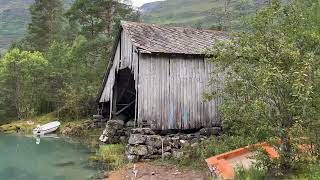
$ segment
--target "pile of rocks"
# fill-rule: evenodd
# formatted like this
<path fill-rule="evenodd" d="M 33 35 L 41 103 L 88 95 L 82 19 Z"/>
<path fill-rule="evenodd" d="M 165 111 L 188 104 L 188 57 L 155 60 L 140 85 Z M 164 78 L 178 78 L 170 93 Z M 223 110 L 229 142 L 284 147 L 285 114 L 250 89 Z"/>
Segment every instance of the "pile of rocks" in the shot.
<path fill-rule="evenodd" d="M 93 123 L 93 127 L 94 129 L 103 128 L 106 126 L 107 119 L 105 118 L 101 115 L 93 115 L 93 120 L 94 118 Z"/>
<path fill-rule="evenodd" d="M 209 136 L 213 135 L 217 135 L 221 132 L 221 128 L 210 128 L 202 129 L 196 133 L 186 134 L 182 133 L 162 135 L 158 135 L 153 131 L 149 128 L 138 128 L 133 130 L 132 128 L 128 143 L 126 154 L 128 159 L 132 161 L 137 161 L 143 159 L 156 159 L 161 157 L 166 158 L 171 157 L 179 159 L 183 156 L 182 148 L 187 147 L 194 147 L 198 145 L 202 141 L 206 140 Z"/>
<path fill-rule="evenodd" d="M 106 125 L 102 135 L 100 136 L 99 140 L 104 143 L 108 144 L 125 143 L 125 145 L 128 141 L 128 138 L 130 134 L 130 132 L 133 127 L 134 123 L 132 121 L 128 121 L 126 124 L 123 120 L 109 120 Z"/>

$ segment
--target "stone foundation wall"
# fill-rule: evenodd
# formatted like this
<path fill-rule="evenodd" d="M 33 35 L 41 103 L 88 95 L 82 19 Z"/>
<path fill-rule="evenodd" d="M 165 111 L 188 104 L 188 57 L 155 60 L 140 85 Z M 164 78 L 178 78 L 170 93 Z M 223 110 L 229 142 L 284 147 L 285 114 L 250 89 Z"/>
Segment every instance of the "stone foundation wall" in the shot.
<path fill-rule="evenodd" d="M 126 144 L 130 135 L 131 130 L 133 127 L 133 122 L 130 121 L 126 123 L 125 124 L 123 120 L 110 120 L 106 123 L 106 127 L 103 132 L 99 139 L 100 141 L 106 144 L 113 144 L 122 143 Z"/>
<path fill-rule="evenodd" d="M 202 129 L 198 132 L 185 134 L 185 133 L 170 134 L 164 135 L 157 135 L 155 132 L 148 128 L 140 128 L 136 129 L 132 129 L 128 142 L 127 150 L 126 154 L 128 159 L 132 161 L 136 161 L 144 159 L 151 159 L 166 158 L 171 157 L 179 159 L 183 156 L 182 148 L 193 147 L 198 146 L 200 142 L 206 140 L 209 136 L 213 135 L 217 135 L 221 132 L 221 128 L 210 128 Z"/>
<path fill-rule="evenodd" d="M 222 132 L 220 127 L 208 128 L 204 128 L 194 132 L 190 133 L 182 133 L 164 132 L 154 131 L 149 128 L 133 128 L 134 124 L 131 120 L 125 124 L 123 120 L 109 120 L 106 125 L 106 127 L 103 132 L 99 139 L 106 144 L 111 144 L 122 143 L 127 144 L 126 154 L 127 158 L 131 161 L 136 161 L 146 159 L 151 159 L 166 158 L 171 157 L 178 158 L 182 157 L 183 153 L 181 149 L 189 147 L 193 147 L 197 146 L 201 142 L 205 140 L 209 137 L 213 135 L 218 135 Z"/>

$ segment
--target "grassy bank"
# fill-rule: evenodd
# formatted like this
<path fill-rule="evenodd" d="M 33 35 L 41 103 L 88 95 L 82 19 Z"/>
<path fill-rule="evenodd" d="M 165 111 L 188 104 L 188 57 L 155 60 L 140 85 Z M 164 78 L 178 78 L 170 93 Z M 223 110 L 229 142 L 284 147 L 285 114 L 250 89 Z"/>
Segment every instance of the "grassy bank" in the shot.
<path fill-rule="evenodd" d="M 54 113 L 50 113 L 45 115 L 32 118 L 25 119 L 19 120 L 15 120 L 7 121 L 7 123 L 3 125 L 0 126 L 0 131 L 5 132 L 3 133 L 11 134 L 16 133 L 28 135 L 28 134 L 32 134 L 32 130 L 39 124 L 44 124 L 56 119 Z M 30 125 L 26 122 L 29 121 L 31 121 L 35 124 Z"/>
<path fill-rule="evenodd" d="M 126 145 L 124 144 L 111 144 L 109 145 L 103 145 L 98 148 L 95 154 L 90 157 L 90 161 L 96 162 L 100 162 L 108 165 L 110 169 L 115 170 L 122 168 L 128 165 L 129 163 L 126 159 L 125 155 L 125 151 Z"/>
<path fill-rule="evenodd" d="M 154 162 L 162 165 L 169 164 L 178 166 L 183 167 L 195 169 L 204 170 L 208 168 L 205 159 L 226 152 L 255 143 L 250 137 L 245 137 L 247 138 L 235 136 L 223 136 L 219 137 L 212 137 L 196 146 L 193 147 L 189 146 L 182 148 L 183 155 L 180 159 L 171 158 L 163 160 L 158 160 Z"/>
<path fill-rule="evenodd" d="M 90 147 L 94 147 L 94 148 L 98 147 L 98 142 L 99 134 L 100 136 L 102 130 L 100 129 L 87 129 L 85 126 L 85 122 L 89 122 L 89 124 L 91 120 L 85 119 L 77 120 L 63 119 L 59 119 L 60 123 L 61 121 L 61 125 L 59 128 L 56 133 L 62 136 L 73 137 L 80 137 L 82 142 Z M 32 135 L 32 130 L 39 124 L 45 124 L 58 119 L 55 113 L 51 113 L 44 115 L 20 120 L 16 120 L 8 121 L 6 124 L 0 125 L 0 132 L 1 132 L 8 134 Z M 31 121 L 34 123 L 32 124 L 28 124 L 27 121 Z"/>

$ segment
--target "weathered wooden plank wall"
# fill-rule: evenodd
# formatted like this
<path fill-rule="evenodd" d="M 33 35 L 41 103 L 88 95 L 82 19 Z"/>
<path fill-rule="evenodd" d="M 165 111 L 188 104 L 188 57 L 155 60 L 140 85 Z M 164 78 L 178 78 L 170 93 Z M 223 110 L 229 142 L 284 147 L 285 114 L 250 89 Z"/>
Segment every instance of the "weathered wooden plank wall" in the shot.
<path fill-rule="evenodd" d="M 219 125 L 220 121 L 218 110 L 218 106 L 222 103 L 222 99 L 216 99 L 209 102 L 205 102 L 202 97 L 202 93 L 209 88 L 208 85 L 210 73 L 213 68 L 212 64 L 206 64 L 203 58 L 194 56 L 178 55 L 175 56 L 171 55 L 139 54 L 137 49 L 126 34 L 123 31 L 114 57 L 113 64 L 100 100 L 100 102 L 110 102 L 112 105 L 113 97 L 113 89 L 118 71 L 125 68 L 130 68 L 134 76 L 137 95 L 135 107 L 137 112 L 136 117 L 139 126 L 144 121 L 148 121 L 153 129 L 191 129 L 203 127 L 210 127 Z"/>
<path fill-rule="evenodd" d="M 146 121 L 150 122 L 151 127 L 155 129 L 191 129 L 205 127 L 211 127 L 219 124 L 220 120 L 218 109 L 218 105 L 223 101 L 219 98 L 209 102 L 205 102 L 202 96 L 203 92 L 209 88 L 208 84 L 211 70 L 213 69 L 212 65 L 206 64 L 203 58 L 192 56 L 180 56 L 158 55 L 142 54 L 139 61 L 139 70 L 140 68 L 138 91 L 139 91 L 138 100 L 138 119 L 139 123 Z"/>
<path fill-rule="evenodd" d="M 126 33 L 122 32 L 120 40 L 117 47 L 115 55 L 113 61 L 113 65 L 109 74 L 107 78 L 107 82 L 104 89 L 101 97 L 99 102 L 105 102 L 112 101 L 112 92 L 115 81 L 115 77 L 117 72 L 120 70 L 127 68 L 131 69 L 131 70 L 134 74 L 134 78 L 136 79 L 138 75 L 138 71 L 134 71 L 138 65 L 138 56 L 136 50 L 135 52 L 136 48 L 133 44 L 130 39 L 126 34 Z"/>

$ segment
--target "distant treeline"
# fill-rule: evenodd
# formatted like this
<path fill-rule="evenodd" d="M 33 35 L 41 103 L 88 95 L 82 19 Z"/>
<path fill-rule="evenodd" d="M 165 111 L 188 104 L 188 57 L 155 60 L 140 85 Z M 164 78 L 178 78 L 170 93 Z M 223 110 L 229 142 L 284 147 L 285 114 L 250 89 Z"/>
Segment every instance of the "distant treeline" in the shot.
<path fill-rule="evenodd" d="M 61 116 L 67 116 L 71 118 L 78 118 L 87 116 L 91 114 L 95 111 L 95 98 L 103 76 L 109 57 L 112 45 L 113 38 L 117 32 L 117 27 L 121 20 L 139 21 L 139 13 L 130 6 L 119 1 L 115 0 L 77 0 L 66 10 L 62 0 L 35 0 L 30 9 L 31 21 L 28 25 L 28 29 L 27 33 L 23 39 L 12 44 L 9 51 L 0 58 L 0 121 L 11 119 L 19 119 L 41 114 L 52 112 L 56 112 Z"/>

